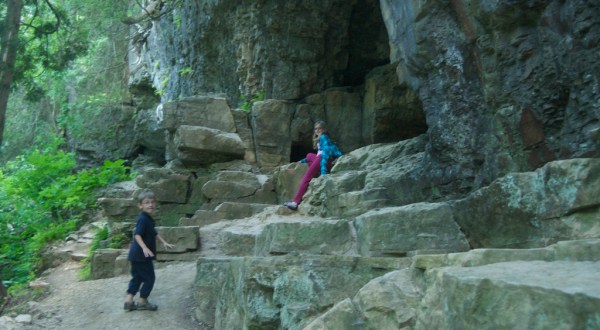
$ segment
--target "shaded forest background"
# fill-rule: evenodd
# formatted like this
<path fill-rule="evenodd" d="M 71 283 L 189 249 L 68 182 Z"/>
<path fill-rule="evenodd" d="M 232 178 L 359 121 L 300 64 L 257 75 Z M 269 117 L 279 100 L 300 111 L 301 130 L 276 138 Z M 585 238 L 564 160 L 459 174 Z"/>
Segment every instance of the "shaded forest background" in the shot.
<path fill-rule="evenodd" d="M 40 0 L 10 0 L 0 2 L 1 55 L 0 60 L 0 159 L 0 313 L 12 295 L 17 297 L 43 266 L 40 254 L 45 245 L 54 240 L 62 239 L 82 224 L 96 203 L 95 190 L 114 182 L 129 179 L 131 174 L 124 160 L 109 160 L 97 167 L 81 168 L 70 148 L 69 143 L 88 130 L 89 119 L 100 116 L 106 107 L 125 106 L 131 102 L 127 87 L 127 52 L 129 31 L 132 20 L 128 15 L 130 10 L 139 11 L 140 1 Z"/>
<path fill-rule="evenodd" d="M 128 1 L 120 1 L 24 0 L 21 12 L 17 43 L 10 43 L 7 36 L 9 19 L 7 5 L 18 1 L 11 0 L 4 4 L 0 4 L 3 54 L 11 47 L 16 47 L 16 59 L 13 68 L 2 62 L 2 77 L 12 74 L 9 99 L 6 107 L 4 133 L 0 159 L 2 163 L 19 155 L 24 148 L 34 145 L 42 145 L 56 137 L 64 138 L 75 137 L 85 129 L 86 118 L 81 113 L 92 115 L 103 110 L 106 105 L 127 104 L 130 99 L 127 89 L 127 54 L 129 25 L 122 22 L 128 15 Z"/>

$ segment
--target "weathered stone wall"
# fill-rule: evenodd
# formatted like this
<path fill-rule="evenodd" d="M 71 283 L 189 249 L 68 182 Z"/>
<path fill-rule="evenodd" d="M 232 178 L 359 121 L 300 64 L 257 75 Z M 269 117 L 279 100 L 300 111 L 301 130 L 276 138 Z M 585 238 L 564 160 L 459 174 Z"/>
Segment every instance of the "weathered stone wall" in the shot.
<path fill-rule="evenodd" d="M 429 142 L 424 171 L 436 185 L 447 192 L 459 192 L 486 185 L 494 179 L 511 171 L 525 171 L 537 168 L 551 160 L 598 155 L 598 104 L 599 63 L 597 59 L 597 48 L 600 37 L 598 4 L 591 1 L 501 1 L 488 2 L 463 0 L 439 1 L 404 1 L 382 0 L 381 5 L 391 44 L 391 61 L 400 63 L 398 71 L 419 93 L 427 119 Z"/>
<path fill-rule="evenodd" d="M 211 92 L 225 93 L 235 109 L 241 94 L 253 96 L 262 91 L 266 98 L 296 102 L 291 125 L 280 125 L 281 129 L 292 132 L 286 142 L 301 153 L 311 148 L 304 137 L 306 122 L 325 115 L 335 134 L 350 135 L 340 140 L 347 152 L 367 144 L 409 138 L 427 131 L 429 139 L 420 169 L 412 175 L 421 177 L 445 196 L 459 196 L 486 185 L 509 172 L 533 170 L 552 160 L 597 155 L 598 134 L 599 80 L 596 48 L 600 39 L 598 3 L 590 1 L 496 1 L 492 3 L 467 0 L 383 1 L 319 1 L 285 2 L 264 0 L 259 2 L 229 1 L 186 1 L 145 26 L 139 26 L 137 53 L 132 85 L 138 89 L 150 80 L 163 101 Z M 334 89 L 351 86 L 344 99 L 324 99 L 312 107 L 316 95 L 335 96 Z M 361 113 L 358 123 L 347 121 L 346 113 Z M 274 155 L 284 160 L 288 155 L 286 149 Z M 312 108 L 310 116 L 302 114 L 307 105 Z M 389 69 L 381 69 L 386 63 L 393 63 Z M 266 164 L 278 163 L 274 158 Z"/>
<path fill-rule="evenodd" d="M 236 102 L 241 94 L 252 96 L 263 90 L 267 98 L 282 99 L 296 99 L 331 87 L 349 84 L 360 84 L 367 72 L 374 67 L 388 62 L 389 47 L 377 0 L 327 1 L 317 1 L 287 2 L 264 0 L 251 2 L 236 0 L 232 1 L 183 1 L 182 5 L 167 13 L 145 30 L 148 46 L 142 55 L 155 87 L 163 92 L 163 100 L 171 100 L 204 92 L 223 92 Z"/>

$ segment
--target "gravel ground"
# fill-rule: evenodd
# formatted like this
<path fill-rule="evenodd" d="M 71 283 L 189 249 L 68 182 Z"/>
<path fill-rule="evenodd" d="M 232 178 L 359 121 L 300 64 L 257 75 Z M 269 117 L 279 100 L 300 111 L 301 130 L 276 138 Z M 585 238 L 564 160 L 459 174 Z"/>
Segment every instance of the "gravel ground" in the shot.
<path fill-rule="evenodd" d="M 81 266 L 78 262 L 68 262 L 51 270 L 41 280 L 50 284 L 50 294 L 42 300 L 28 303 L 28 313 L 32 319 L 31 324 L 19 324 L 10 319 L 0 323 L 0 328 L 37 330 L 42 329 L 84 329 L 88 330 L 103 329 L 109 330 L 130 329 L 210 329 L 194 321 L 192 316 L 195 304 L 192 294 L 192 286 L 196 271 L 195 262 L 186 262 L 163 264 L 156 264 L 157 280 L 149 300 L 159 306 L 158 311 L 124 311 L 123 306 L 129 276 L 122 276 L 106 279 L 87 281 L 77 281 L 77 273 Z"/>

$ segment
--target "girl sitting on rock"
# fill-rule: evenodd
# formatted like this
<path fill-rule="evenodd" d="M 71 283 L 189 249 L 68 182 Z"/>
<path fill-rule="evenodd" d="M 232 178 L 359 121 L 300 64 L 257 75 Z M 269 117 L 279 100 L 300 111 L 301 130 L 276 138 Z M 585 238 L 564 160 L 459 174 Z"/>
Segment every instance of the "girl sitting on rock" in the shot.
<path fill-rule="evenodd" d="M 339 157 L 343 154 L 332 141 L 329 135 L 325 121 L 317 121 L 314 127 L 313 144 L 313 148 L 317 150 L 317 153 L 308 153 L 306 157 L 299 162 L 308 163 L 308 168 L 303 177 L 296 193 L 292 201 L 285 202 L 284 205 L 285 206 L 292 210 L 297 210 L 298 206 L 301 202 L 304 195 L 308 189 L 309 183 L 312 179 L 328 173 L 333 165 L 332 163 L 334 159 Z"/>

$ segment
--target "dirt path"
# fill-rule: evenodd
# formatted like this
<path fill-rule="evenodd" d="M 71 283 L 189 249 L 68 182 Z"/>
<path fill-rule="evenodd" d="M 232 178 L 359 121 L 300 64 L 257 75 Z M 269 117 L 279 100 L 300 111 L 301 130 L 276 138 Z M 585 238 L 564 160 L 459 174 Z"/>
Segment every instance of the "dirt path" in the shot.
<path fill-rule="evenodd" d="M 165 264 L 157 264 L 156 274 L 157 278 L 150 300 L 159 306 L 159 310 L 155 312 L 147 311 L 136 311 L 128 312 L 123 310 L 123 304 L 129 276 L 122 276 L 106 279 L 87 281 L 77 281 L 77 273 L 81 265 L 76 262 L 68 262 L 50 271 L 42 280 L 49 283 L 51 292 L 49 296 L 38 302 L 31 302 L 28 313 L 32 315 L 32 324 L 16 326 L 15 329 L 29 329 L 33 330 L 46 329 L 84 329 L 88 330 L 103 329 L 109 330 L 128 329 L 208 329 L 194 321 L 192 317 L 194 305 L 192 293 L 192 286 L 196 271 L 195 262 L 185 262 Z"/>

